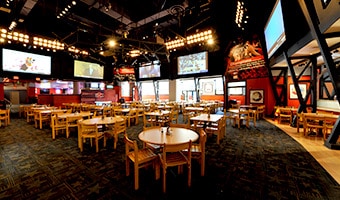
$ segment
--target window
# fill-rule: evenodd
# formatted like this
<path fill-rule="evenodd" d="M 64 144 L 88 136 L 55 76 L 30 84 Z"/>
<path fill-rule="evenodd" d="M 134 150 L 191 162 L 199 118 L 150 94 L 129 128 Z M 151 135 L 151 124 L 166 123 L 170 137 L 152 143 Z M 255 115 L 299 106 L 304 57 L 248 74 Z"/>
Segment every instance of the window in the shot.
<path fill-rule="evenodd" d="M 245 95 L 246 93 L 246 82 L 244 81 L 240 81 L 242 82 L 229 82 L 227 86 L 228 88 L 228 94 L 229 96 L 236 95 Z"/>

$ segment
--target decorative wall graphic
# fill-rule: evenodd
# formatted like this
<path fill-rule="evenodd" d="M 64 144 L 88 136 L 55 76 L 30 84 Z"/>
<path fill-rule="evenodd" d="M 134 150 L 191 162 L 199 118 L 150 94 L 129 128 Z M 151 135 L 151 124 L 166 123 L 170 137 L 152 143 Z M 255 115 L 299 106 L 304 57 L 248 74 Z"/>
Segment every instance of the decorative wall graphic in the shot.
<path fill-rule="evenodd" d="M 214 82 L 203 82 L 203 94 L 206 95 L 214 95 L 215 93 L 214 86 Z"/>
<path fill-rule="evenodd" d="M 248 40 L 243 40 L 243 38 L 239 38 L 239 40 L 235 42 L 235 45 L 230 48 L 228 56 L 227 55 L 225 59 L 226 69 L 225 74 L 228 80 L 244 80 L 252 78 L 268 77 L 268 71 L 266 67 L 265 68 L 265 63 L 262 48 L 260 44 L 259 40 L 255 34 L 252 39 Z"/>
<path fill-rule="evenodd" d="M 294 84 L 290 84 L 289 97 L 291 99 L 298 99 L 297 93 L 295 89 Z M 304 97 L 306 96 L 307 89 L 307 85 L 305 84 L 299 84 L 300 90 L 303 98 Z"/>
<path fill-rule="evenodd" d="M 264 90 L 250 90 L 250 103 L 264 103 Z"/>

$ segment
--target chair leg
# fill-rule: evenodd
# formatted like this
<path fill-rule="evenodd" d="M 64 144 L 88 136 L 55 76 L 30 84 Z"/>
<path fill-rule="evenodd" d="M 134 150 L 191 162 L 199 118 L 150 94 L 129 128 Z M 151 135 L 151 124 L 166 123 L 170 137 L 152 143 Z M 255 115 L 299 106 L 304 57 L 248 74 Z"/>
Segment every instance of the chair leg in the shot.
<path fill-rule="evenodd" d="M 205 174 L 205 156 L 203 155 L 201 155 L 201 162 L 200 160 L 201 164 L 200 162 L 201 166 L 201 176 L 204 176 Z"/>
<path fill-rule="evenodd" d="M 97 154 L 99 151 L 99 143 L 98 138 L 95 138 L 96 152 Z"/>
<path fill-rule="evenodd" d="M 191 165 L 188 165 L 188 173 L 187 171 L 188 175 L 188 187 L 191 187 Z"/>
<path fill-rule="evenodd" d="M 134 165 L 134 183 L 135 181 L 134 185 L 136 191 L 137 190 L 139 189 L 139 169 L 137 165 L 135 163 Z"/>
<path fill-rule="evenodd" d="M 52 128 L 52 138 L 54 141 L 55 138 L 55 134 L 56 136 L 55 131 L 55 130 L 56 129 Z M 1 125 L 1 124 L 0 123 L 0 125 Z"/>
<path fill-rule="evenodd" d="M 81 143 L 79 143 L 80 147 L 80 152 L 83 152 L 83 147 L 84 143 L 83 138 Z"/>
<path fill-rule="evenodd" d="M 66 128 L 66 138 L 69 138 L 69 128 Z"/>
<path fill-rule="evenodd" d="M 128 157 L 126 157 L 126 176 L 129 176 L 130 174 L 130 162 Z"/>
<path fill-rule="evenodd" d="M 114 134 L 114 149 L 116 149 L 118 140 L 118 134 Z"/>
<path fill-rule="evenodd" d="M 163 177 L 162 181 L 163 193 L 166 193 L 166 173 L 167 169 L 165 168 L 163 168 L 163 175 L 162 179 Z"/>

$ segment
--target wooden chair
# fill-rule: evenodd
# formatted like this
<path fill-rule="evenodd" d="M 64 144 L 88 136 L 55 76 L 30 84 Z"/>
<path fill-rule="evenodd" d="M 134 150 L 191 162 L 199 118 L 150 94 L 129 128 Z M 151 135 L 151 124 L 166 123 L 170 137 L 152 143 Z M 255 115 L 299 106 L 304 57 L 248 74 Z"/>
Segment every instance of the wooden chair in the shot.
<path fill-rule="evenodd" d="M 30 121 L 34 121 L 34 111 L 33 107 L 25 107 L 26 111 L 26 117 L 27 123 L 32 122 Z"/>
<path fill-rule="evenodd" d="M 199 138 L 199 142 L 197 143 L 192 143 L 191 151 L 192 155 L 192 159 L 194 159 L 198 161 L 200 165 L 201 169 L 201 173 L 200 171 L 201 176 L 204 176 L 205 174 L 205 149 L 207 138 L 207 133 L 203 130 L 205 129 L 200 129 L 199 132 L 200 137 Z M 186 152 L 185 150 L 184 152 Z"/>
<path fill-rule="evenodd" d="M 249 111 L 250 113 L 249 109 L 239 109 L 238 113 L 233 119 L 233 126 L 236 126 L 236 123 L 239 129 L 244 122 L 246 126 L 248 129 L 249 127 Z"/>
<path fill-rule="evenodd" d="M 319 130 L 323 130 L 324 127 L 323 126 L 320 120 L 323 120 L 323 117 L 316 115 L 318 114 L 312 115 L 306 114 L 304 117 L 304 125 L 306 129 L 307 130 L 309 131 L 308 135 L 312 135 L 316 134 L 316 136 L 319 132 Z M 304 132 L 304 135 L 306 135 L 306 132 Z"/>
<path fill-rule="evenodd" d="M 38 122 L 39 124 L 39 128 L 42 129 L 44 124 L 50 124 L 51 117 L 51 113 L 45 112 L 43 111 L 45 110 L 40 110 L 42 111 L 35 111 L 34 114 L 35 127 L 38 128 Z"/>
<path fill-rule="evenodd" d="M 184 128 L 190 129 L 190 127 L 188 123 L 186 124 L 178 123 L 174 123 L 170 122 L 169 126 L 171 127 L 175 127 Z"/>
<path fill-rule="evenodd" d="M 249 112 L 249 122 L 252 122 L 254 126 L 255 128 L 256 126 L 256 122 L 258 118 L 258 114 L 257 109 L 250 109 Z"/>
<path fill-rule="evenodd" d="M 161 125 L 162 126 L 168 126 L 170 122 L 170 113 L 163 113 L 162 115 L 158 117 L 157 123 Z"/>
<path fill-rule="evenodd" d="M 116 122 L 111 130 L 105 131 L 106 134 L 108 134 L 113 137 L 114 141 L 114 149 L 118 148 L 117 147 L 118 140 L 119 136 L 119 134 L 126 134 L 127 126 L 125 118 L 124 120 L 120 121 L 118 121 Z"/>
<path fill-rule="evenodd" d="M 54 140 L 60 131 L 67 133 L 66 132 L 66 118 L 63 118 L 61 119 L 57 117 L 57 114 L 53 114 L 52 116 L 51 114 L 51 121 L 52 135 L 52 139 Z"/>
<path fill-rule="evenodd" d="M 292 112 L 291 108 L 279 108 L 278 123 L 281 124 L 282 124 L 283 121 L 288 121 L 290 125 L 292 122 Z"/>
<path fill-rule="evenodd" d="M 331 133 L 335 124 L 337 120 L 336 118 L 329 117 L 325 116 L 323 120 L 323 137 L 325 141 Z"/>
<path fill-rule="evenodd" d="M 95 140 L 96 150 L 97 154 L 99 151 L 99 140 L 102 139 L 104 140 L 104 147 L 106 147 L 106 138 L 104 132 L 100 132 L 99 133 L 97 124 L 85 124 L 81 122 L 81 119 L 80 122 L 78 124 L 78 128 L 80 128 L 80 132 L 79 130 L 78 133 L 81 136 L 77 139 L 80 139 L 81 142 L 79 142 L 80 147 L 80 151 L 83 152 L 83 143 L 87 140 L 85 139 L 90 139 L 90 143 L 92 148 L 92 140 Z"/>
<path fill-rule="evenodd" d="M 137 113 L 135 109 L 130 109 L 127 115 L 126 116 L 127 121 L 128 123 L 128 127 L 130 127 L 132 121 L 133 122 L 137 125 L 138 123 L 138 117 Z"/>
<path fill-rule="evenodd" d="M 102 115 L 106 117 L 110 117 L 113 116 L 111 107 L 110 106 L 107 106 L 103 107 Z"/>
<path fill-rule="evenodd" d="M 172 122 L 178 123 L 179 111 L 177 110 L 172 110 L 170 113 L 170 123 L 174 123 Z"/>
<path fill-rule="evenodd" d="M 163 192 L 166 193 L 166 183 L 167 169 L 171 167 L 178 167 L 178 173 L 183 173 L 183 165 L 187 165 L 188 183 L 188 187 L 191 187 L 191 152 L 192 142 L 191 140 L 185 143 L 184 143 L 172 145 L 163 144 L 163 150 L 161 154 L 159 154 L 160 160 L 161 165 L 163 169 L 162 172 L 162 184 Z M 184 153 L 183 150 L 187 150 L 187 154 Z"/>
<path fill-rule="evenodd" d="M 8 126 L 10 122 L 9 117 L 10 115 L 9 114 L 10 110 L 8 109 L 3 109 L 5 110 L 0 110 L 0 126 L 1 128 L 2 124 L 1 122 L 3 121 L 5 126 Z"/>
<path fill-rule="evenodd" d="M 137 106 L 136 110 L 138 118 L 137 117 L 138 120 L 137 121 L 139 122 L 139 117 L 143 117 L 144 115 L 144 109 L 140 107 L 137 107 L 140 105 L 135 105 Z"/>
<path fill-rule="evenodd" d="M 143 119 L 143 129 L 145 129 L 149 127 L 160 126 L 158 123 L 157 125 L 156 116 L 152 115 L 146 115 L 144 112 Z"/>
<path fill-rule="evenodd" d="M 304 134 L 306 131 L 305 132 L 304 121 L 304 113 L 296 113 L 296 118 L 297 116 L 296 121 L 296 125 L 298 134 L 299 133 L 299 129 L 302 128 L 304 129 Z"/>
<path fill-rule="evenodd" d="M 212 135 L 216 135 L 217 137 L 216 141 L 218 145 L 219 143 L 220 145 L 220 141 L 224 136 L 225 132 L 226 128 L 225 130 L 226 119 L 223 117 L 218 121 L 217 125 L 209 125 L 205 128 L 205 132 L 208 134 Z"/>
<path fill-rule="evenodd" d="M 257 114 L 257 119 L 261 119 L 264 118 L 265 112 L 265 105 L 260 105 L 259 107 L 258 105 Z"/>
<path fill-rule="evenodd" d="M 9 109 L 6 109 L 7 123 L 9 125 L 11 121 L 11 109 L 7 108 Z"/>
<path fill-rule="evenodd" d="M 120 109 L 122 108 L 116 108 L 118 109 L 113 108 L 113 115 L 116 116 L 124 116 L 124 114 Z"/>
<path fill-rule="evenodd" d="M 83 118 L 81 117 L 83 116 L 78 116 L 74 115 L 76 116 L 67 116 L 66 119 L 66 138 L 69 138 L 70 133 L 72 128 L 74 129 L 78 128 L 78 126 L 77 121 Z"/>
<path fill-rule="evenodd" d="M 124 134 L 125 149 L 126 163 L 126 176 L 130 176 L 130 162 L 132 162 L 134 166 L 134 189 L 137 190 L 139 189 L 139 170 L 140 168 L 144 168 L 151 165 L 155 168 L 155 178 L 158 179 L 160 170 L 159 169 L 159 165 L 157 164 L 158 158 L 157 154 L 156 154 L 151 150 L 149 148 L 145 148 L 139 149 L 136 140 L 132 141 L 132 140 L 128 138 L 127 134 Z"/>
<path fill-rule="evenodd" d="M 55 110 L 51 110 L 51 116 L 57 114 L 61 114 L 67 112 L 65 110 L 61 109 L 57 109 Z"/>
<path fill-rule="evenodd" d="M 90 111 L 82 111 L 79 113 L 83 114 L 83 117 L 83 119 L 90 119 L 92 114 L 91 113 Z M 86 115 L 88 116 L 84 116 L 85 115 Z"/>

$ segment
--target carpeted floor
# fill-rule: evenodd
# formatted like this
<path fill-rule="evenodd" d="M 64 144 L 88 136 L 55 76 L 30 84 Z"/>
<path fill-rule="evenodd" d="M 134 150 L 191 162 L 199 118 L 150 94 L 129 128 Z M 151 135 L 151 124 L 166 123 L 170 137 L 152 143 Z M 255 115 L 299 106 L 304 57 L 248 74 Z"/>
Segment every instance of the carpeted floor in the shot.
<path fill-rule="evenodd" d="M 206 146 L 206 176 L 200 177 L 199 163 L 193 162 L 192 179 L 192 188 L 187 187 L 187 176 L 174 173 L 168 173 L 166 194 L 162 194 L 161 180 L 155 180 L 152 169 L 140 169 L 140 188 L 137 192 L 133 188 L 133 175 L 125 177 L 124 148 L 123 136 L 121 134 L 117 149 L 113 150 L 113 140 L 109 140 L 106 148 L 100 147 L 100 152 L 95 154 L 95 149 L 86 144 L 84 152 L 80 153 L 77 144 L 77 136 L 75 131 L 67 140 L 63 135 L 59 135 L 55 141 L 51 140 L 51 130 L 47 128 L 40 130 L 29 124 L 23 119 L 12 119 L 10 126 L 0 128 L 0 199 L 142 199 L 191 199 L 195 198 L 226 199 L 340 199 L 340 187 L 332 178 L 304 148 L 278 128 L 264 120 L 259 120 L 256 127 L 238 129 L 227 125 L 226 136 L 218 146 L 214 137 L 209 137 Z M 138 133 L 143 129 L 141 124 L 129 127 L 128 132 L 129 138 L 138 139 Z"/>

